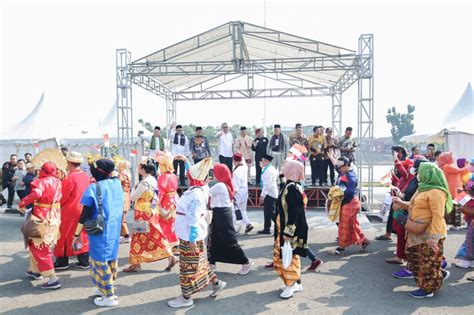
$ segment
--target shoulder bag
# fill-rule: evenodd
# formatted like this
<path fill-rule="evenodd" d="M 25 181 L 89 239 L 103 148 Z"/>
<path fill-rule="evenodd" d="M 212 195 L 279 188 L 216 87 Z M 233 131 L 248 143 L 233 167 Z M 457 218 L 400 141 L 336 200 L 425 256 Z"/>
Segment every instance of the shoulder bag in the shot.
<path fill-rule="evenodd" d="M 92 235 L 98 235 L 102 233 L 103 233 L 105 226 L 105 222 L 103 213 L 102 196 L 100 187 L 99 183 L 96 183 L 96 191 L 98 202 L 98 213 L 96 218 L 94 219 L 89 219 L 84 222 L 84 226 L 87 233 L 87 234 Z"/>

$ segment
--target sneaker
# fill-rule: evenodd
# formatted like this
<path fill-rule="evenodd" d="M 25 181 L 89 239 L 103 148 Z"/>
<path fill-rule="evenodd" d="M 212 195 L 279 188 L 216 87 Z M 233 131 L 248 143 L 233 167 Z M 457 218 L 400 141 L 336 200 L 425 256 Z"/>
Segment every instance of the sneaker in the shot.
<path fill-rule="evenodd" d="M 273 262 L 266 264 L 264 267 L 265 269 L 270 270 L 274 270 L 274 263 Z"/>
<path fill-rule="evenodd" d="M 171 307 L 175 308 L 184 307 L 188 307 L 193 305 L 194 303 L 192 299 L 190 298 L 186 299 L 181 295 L 175 298 L 175 299 L 168 301 L 168 305 Z"/>
<path fill-rule="evenodd" d="M 447 261 L 443 259 L 442 263 L 441 264 L 441 269 L 444 269 L 445 270 L 450 268 L 451 266 Z"/>
<path fill-rule="evenodd" d="M 246 264 L 243 264 L 238 274 L 242 275 L 246 275 L 247 274 L 253 269 L 254 265 L 253 261 L 249 260 L 250 261 Z"/>
<path fill-rule="evenodd" d="M 130 237 L 122 237 L 121 235 L 120 240 L 120 244 L 129 243 L 130 243 L 131 239 Z"/>
<path fill-rule="evenodd" d="M 303 287 L 302 284 L 295 283 L 298 285 L 295 288 L 294 292 L 301 292 L 303 291 Z M 279 287 L 280 291 L 284 291 L 287 287 L 286 285 L 283 285 Z"/>
<path fill-rule="evenodd" d="M 255 227 L 251 224 L 247 224 L 246 228 L 245 229 L 245 234 L 247 234 L 253 230 L 254 228 Z"/>
<path fill-rule="evenodd" d="M 100 297 L 96 297 L 94 300 L 94 304 L 101 307 L 111 307 L 116 306 L 119 304 L 118 299 L 116 296 L 108 297 L 102 296 Z"/>
<path fill-rule="evenodd" d="M 464 260 L 458 259 L 458 260 L 454 265 L 457 267 L 466 269 L 470 268 L 472 263 L 471 262 L 471 261 Z M 441 268 L 443 269 L 447 269 L 445 268 L 443 268 L 441 264 Z"/>
<path fill-rule="evenodd" d="M 54 269 L 57 270 L 64 270 L 69 268 L 69 264 L 67 263 L 68 264 L 64 263 L 56 262 L 54 264 Z"/>
<path fill-rule="evenodd" d="M 318 260 L 313 261 L 309 267 L 308 267 L 306 271 L 309 272 L 316 272 L 319 266 L 322 265 L 323 261 L 320 259 L 316 259 Z"/>
<path fill-rule="evenodd" d="M 88 269 L 90 268 L 89 264 L 85 265 L 87 264 L 81 264 L 80 262 L 76 262 L 75 266 L 78 268 L 84 269 Z"/>
<path fill-rule="evenodd" d="M 292 286 L 286 286 L 282 293 L 281 292 L 280 296 L 282 299 L 287 299 L 292 297 L 294 292 L 299 288 L 299 284 L 295 282 Z"/>
<path fill-rule="evenodd" d="M 48 290 L 56 290 L 60 288 L 61 287 L 61 283 L 60 285 L 59 281 L 56 281 L 52 282 L 48 282 L 44 283 L 41 287 L 41 289 Z"/>
<path fill-rule="evenodd" d="M 26 276 L 27 276 L 36 280 L 40 280 L 43 279 L 42 275 L 40 273 L 36 273 L 29 270 L 28 270 L 26 271 L 25 272 Z"/>
<path fill-rule="evenodd" d="M 434 296 L 435 295 L 431 292 L 427 292 L 424 290 L 420 288 L 420 289 L 413 291 L 409 292 L 409 296 L 420 299 L 425 298 L 430 298 Z"/>
<path fill-rule="evenodd" d="M 270 230 L 264 230 L 266 229 L 262 230 L 261 230 L 256 233 L 260 234 L 269 235 L 271 234 Z"/>
<path fill-rule="evenodd" d="M 405 268 L 404 267 L 399 270 L 399 271 L 392 273 L 392 276 L 399 279 L 410 279 L 414 278 L 413 273 L 409 271 Z"/>
<path fill-rule="evenodd" d="M 212 271 L 216 272 L 217 270 L 217 266 L 214 264 L 210 264 L 209 262 L 209 266 Z"/>
<path fill-rule="evenodd" d="M 218 280 L 218 284 L 212 286 L 213 291 L 210 296 L 213 297 L 215 297 L 226 287 L 227 283 L 221 280 Z"/>
<path fill-rule="evenodd" d="M 92 295 L 97 297 L 101 297 L 104 296 L 104 295 L 101 290 L 96 287 L 96 289 L 95 287 Z"/>
<path fill-rule="evenodd" d="M 446 270 L 441 270 L 443 275 L 443 282 L 447 280 L 450 276 L 450 272 Z"/>

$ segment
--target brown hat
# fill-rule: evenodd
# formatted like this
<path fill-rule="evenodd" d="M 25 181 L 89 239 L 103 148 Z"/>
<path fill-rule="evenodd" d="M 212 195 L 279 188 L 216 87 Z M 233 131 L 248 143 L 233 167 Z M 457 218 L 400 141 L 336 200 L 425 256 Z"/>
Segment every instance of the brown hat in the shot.
<path fill-rule="evenodd" d="M 66 159 L 68 162 L 82 164 L 83 162 L 83 155 L 81 153 L 72 151 L 73 152 L 68 153 L 68 156 L 67 154 Z"/>

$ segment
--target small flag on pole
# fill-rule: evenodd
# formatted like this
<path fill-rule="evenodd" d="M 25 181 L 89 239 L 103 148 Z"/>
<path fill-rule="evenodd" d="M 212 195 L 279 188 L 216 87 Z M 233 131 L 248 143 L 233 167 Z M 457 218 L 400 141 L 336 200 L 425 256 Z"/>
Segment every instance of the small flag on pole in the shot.
<path fill-rule="evenodd" d="M 40 152 L 39 151 L 39 143 L 35 143 L 34 145 L 36 153 Z"/>
<path fill-rule="evenodd" d="M 104 147 L 110 147 L 109 136 L 108 134 L 104 134 L 103 137 L 104 143 Z"/>
<path fill-rule="evenodd" d="M 136 157 L 137 153 L 137 150 L 131 150 L 130 155 L 132 157 Z"/>

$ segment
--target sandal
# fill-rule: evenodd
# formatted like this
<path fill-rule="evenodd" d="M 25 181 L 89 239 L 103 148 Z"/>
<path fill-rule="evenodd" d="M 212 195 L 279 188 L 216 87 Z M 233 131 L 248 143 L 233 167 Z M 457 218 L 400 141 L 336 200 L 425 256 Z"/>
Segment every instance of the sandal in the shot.
<path fill-rule="evenodd" d="M 384 241 L 390 241 L 391 239 L 391 237 L 388 237 L 384 235 L 381 235 L 377 237 L 376 236 L 375 240 Z"/>
<path fill-rule="evenodd" d="M 331 255 L 340 255 L 344 250 L 343 248 L 337 247 L 337 248 L 328 252 Z"/>
<path fill-rule="evenodd" d="M 172 255 L 172 260 L 169 264 L 165 269 L 166 272 L 170 272 L 175 265 L 180 261 L 177 259 L 173 256 Z"/>
<path fill-rule="evenodd" d="M 142 271 L 142 270 L 140 265 L 131 265 L 128 267 L 123 269 L 122 271 L 128 273 L 134 273 Z"/>

